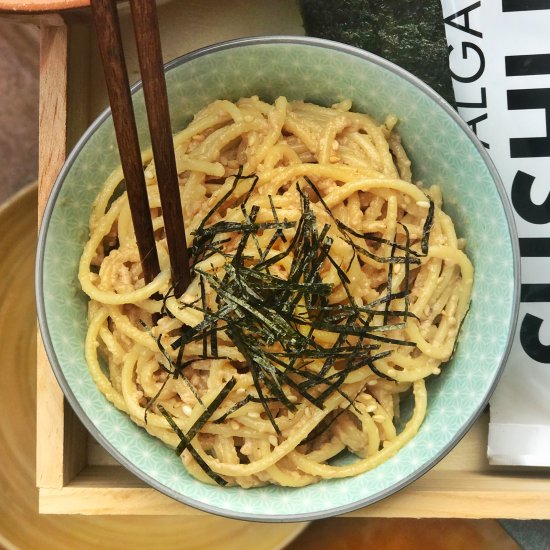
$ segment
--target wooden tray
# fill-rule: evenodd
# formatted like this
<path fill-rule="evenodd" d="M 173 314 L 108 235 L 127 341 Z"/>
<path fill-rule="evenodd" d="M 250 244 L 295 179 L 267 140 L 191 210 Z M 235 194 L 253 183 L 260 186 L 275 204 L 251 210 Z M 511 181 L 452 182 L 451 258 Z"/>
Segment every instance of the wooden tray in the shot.
<path fill-rule="evenodd" d="M 40 512 L 51 514 L 141 514 L 204 515 L 165 496 L 146 485 L 119 465 L 90 438 L 64 399 L 39 342 L 38 353 L 37 478 Z M 485 413 L 456 448 L 430 472 L 404 490 L 378 503 L 347 515 L 385 517 L 550 518 L 550 473 L 546 470 L 508 470 L 488 466 L 486 455 L 488 415 Z M 90 33 L 87 12 L 81 12 L 65 17 L 50 15 L 38 20 L 41 30 L 40 155 L 39 213 L 43 211 L 48 195 L 68 149 L 107 103 L 101 69 Z M 206 44 L 240 36 L 270 34 L 303 34 L 299 12 L 293 0 L 235 0 L 231 3 L 220 0 L 187 0 L 162 4 L 159 11 L 164 53 L 167 60 Z M 123 34 L 128 45 L 129 72 L 132 80 L 137 78 L 136 55 L 130 46 L 132 37 L 127 18 L 123 17 Z"/>
<path fill-rule="evenodd" d="M 181 522 L 170 516 L 89 516 L 39 515 L 37 503 L 38 491 L 35 485 L 34 454 L 36 442 L 34 425 L 36 414 L 35 396 L 36 382 L 35 364 L 36 348 L 34 342 L 36 327 L 32 281 L 36 243 L 36 231 L 37 185 L 31 185 L 0 206 L 0 330 L 4 345 L 0 346 L 0 362 L 3 378 L 0 388 L 0 410 L 3 420 L 0 424 L 0 531 L 0 548 L 14 549 L 67 548 L 74 550 L 115 550 L 127 547 L 136 550 L 159 548 L 164 550 L 181 549 L 183 539 L 187 550 L 215 550 L 223 546 L 224 550 L 240 550 L 253 547 L 258 550 L 280 550 L 305 529 L 308 524 L 254 524 L 208 515 Z M 502 538 L 503 533 L 488 524 L 488 532 Z"/>

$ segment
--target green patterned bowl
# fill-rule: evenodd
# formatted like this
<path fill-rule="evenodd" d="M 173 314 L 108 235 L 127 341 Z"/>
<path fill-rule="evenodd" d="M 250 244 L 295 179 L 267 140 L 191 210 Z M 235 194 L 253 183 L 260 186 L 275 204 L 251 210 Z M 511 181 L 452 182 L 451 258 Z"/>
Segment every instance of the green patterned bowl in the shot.
<path fill-rule="evenodd" d="M 388 113 L 397 114 L 403 142 L 412 159 L 415 179 L 441 186 L 447 211 L 453 216 L 459 235 L 465 237 L 476 272 L 471 309 L 463 326 L 457 353 L 439 377 L 432 377 L 428 383 L 429 401 L 427 417 L 417 436 L 394 457 L 373 470 L 354 478 L 329 480 L 303 488 L 268 487 L 252 489 L 210 487 L 189 476 L 173 451 L 138 427 L 103 398 L 88 373 L 83 351 L 86 328 L 86 299 L 77 280 L 77 265 L 88 231 L 88 219 L 92 203 L 105 178 L 120 163 L 109 110 L 104 112 L 80 139 L 61 172 L 47 206 L 39 240 L 36 274 L 39 321 L 49 359 L 66 397 L 88 430 L 119 462 L 151 486 L 180 501 L 203 510 L 235 518 L 265 521 L 292 521 L 313 519 L 344 513 L 375 502 L 406 486 L 436 464 L 463 436 L 489 400 L 507 356 L 517 316 L 519 275 L 517 242 L 511 211 L 498 175 L 483 147 L 456 113 L 427 86 L 402 69 L 378 57 L 338 43 L 299 37 L 269 37 L 236 40 L 197 51 L 167 64 L 166 73 L 174 131 L 184 128 L 193 114 L 214 99 L 258 95 L 270 101 L 279 95 L 328 105 L 351 97 L 355 110 L 366 111 L 382 121 Z M 149 146 L 142 93 L 139 85 L 133 89 L 141 146 Z"/>

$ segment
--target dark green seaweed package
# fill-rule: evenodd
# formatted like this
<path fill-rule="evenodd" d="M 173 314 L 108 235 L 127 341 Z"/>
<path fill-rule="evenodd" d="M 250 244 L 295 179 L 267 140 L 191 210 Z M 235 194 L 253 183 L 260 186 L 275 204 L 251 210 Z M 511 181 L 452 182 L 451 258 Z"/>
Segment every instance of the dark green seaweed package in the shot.
<path fill-rule="evenodd" d="M 299 0 L 306 33 L 311 36 L 333 40 L 355 46 L 385 58 L 409 71 L 424 81 L 454 106 L 454 98 L 449 67 L 447 46 L 440 0 L 344 0 L 340 1 L 326 0 Z"/>

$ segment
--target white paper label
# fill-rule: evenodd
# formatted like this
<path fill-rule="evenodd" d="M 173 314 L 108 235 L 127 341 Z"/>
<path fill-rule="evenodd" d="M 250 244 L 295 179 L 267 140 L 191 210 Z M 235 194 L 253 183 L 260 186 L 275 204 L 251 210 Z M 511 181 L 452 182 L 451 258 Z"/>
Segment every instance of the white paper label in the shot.
<path fill-rule="evenodd" d="M 512 203 L 519 236 L 522 266 L 521 304 L 517 331 L 510 356 L 502 378 L 491 401 L 491 418 L 488 453 L 490 461 L 495 464 L 550 465 L 550 0 L 441 0 L 449 51 L 449 59 L 458 111 L 489 152 L 501 176 Z"/>

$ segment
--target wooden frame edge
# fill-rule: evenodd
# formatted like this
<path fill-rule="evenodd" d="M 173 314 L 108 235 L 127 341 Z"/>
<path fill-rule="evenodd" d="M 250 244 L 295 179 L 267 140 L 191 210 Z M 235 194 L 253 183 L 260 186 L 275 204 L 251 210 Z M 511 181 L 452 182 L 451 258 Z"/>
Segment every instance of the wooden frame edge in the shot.
<path fill-rule="evenodd" d="M 368 507 L 346 514 L 340 517 L 432 518 L 492 519 L 496 517 L 510 519 L 550 519 L 550 490 L 542 494 L 534 490 L 524 491 L 504 491 L 495 499 L 495 491 L 418 489 L 413 491 L 406 490 Z M 47 514 L 120 515 L 158 515 L 201 516 L 205 513 L 177 502 L 150 488 L 128 488 L 84 487 L 71 484 L 62 488 L 40 488 L 40 513 Z"/>

